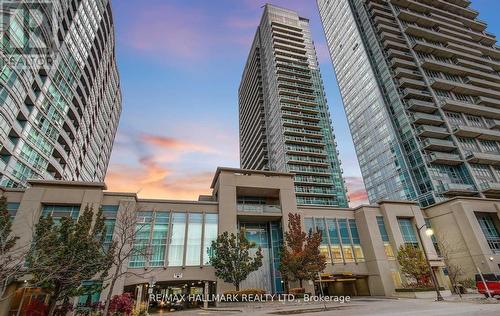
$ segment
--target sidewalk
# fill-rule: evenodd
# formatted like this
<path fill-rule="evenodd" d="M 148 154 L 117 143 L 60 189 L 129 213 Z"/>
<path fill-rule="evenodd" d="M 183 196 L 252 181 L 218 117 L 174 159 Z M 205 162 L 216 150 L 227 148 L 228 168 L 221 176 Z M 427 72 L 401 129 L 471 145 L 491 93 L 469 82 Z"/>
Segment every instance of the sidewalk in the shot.
<path fill-rule="evenodd" d="M 462 298 L 461 296 L 455 294 L 449 297 L 445 298 L 445 301 L 454 302 L 464 302 L 482 304 L 500 304 L 500 299 L 496 298 L 487 298 L 482 294 L 475 293 L 471 294 L 462 294 Z"/>

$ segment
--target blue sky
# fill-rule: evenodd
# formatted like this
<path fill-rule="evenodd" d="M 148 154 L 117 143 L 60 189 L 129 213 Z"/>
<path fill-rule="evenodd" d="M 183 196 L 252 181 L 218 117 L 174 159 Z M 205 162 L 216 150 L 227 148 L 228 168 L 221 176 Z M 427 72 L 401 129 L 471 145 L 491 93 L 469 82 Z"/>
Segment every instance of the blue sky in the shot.
<path fill-rule="evenodd" d="M 238 86 L 251 42 L 262 13 L 262 5 L 269 1 L 253 0 L 134 0 L 113 0 L 113 9 L 116 28 L 116 48 L 123 95 L 123 111 L 106 181 L 110 190 L 139 192 L 139 196 L 175 199 L 196 199 L 199 194 L 209 193 L 210 180 L 217 166 L 238 167 Z M 318 55 L 341 159 L 351 198 L 351 205 L 362 204 L 366 200 L 358 164 L 336 81 L 314 0 L 277 0 L 270 3 L 296 10 L 302 16 L 310 19 L 313 37 Z M 500 0 L 472 0 L 472 7 L 480 11 L 480 18 L 488 22 L 490 32 L 500 35 L 500 22 L 498 16 Z"/>

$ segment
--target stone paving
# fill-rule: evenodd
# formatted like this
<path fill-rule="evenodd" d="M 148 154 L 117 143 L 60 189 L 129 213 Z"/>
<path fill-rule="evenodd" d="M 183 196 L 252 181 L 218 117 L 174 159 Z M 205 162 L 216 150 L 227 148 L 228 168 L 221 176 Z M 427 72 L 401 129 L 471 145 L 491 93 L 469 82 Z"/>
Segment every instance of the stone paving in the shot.
<path fill-rule="evenodd" d="M 278 302 L 258 303 L 248 303 L 244 304 L 232 303 L 221 304 L 216 308 L 211 308 L 207 310 L 198 309 L 174 312 L 167 312 L 151 313 L 152 316 L 169 315 L 189 316 L 193 315 L 234 315 L 251 316 L 266 315 L 270 316 L 277 315 L 313 315 L 317 316 L 330 315 L 404 315 L 412 316 L 413 315 L 464 315 L 496 316 L 500 315 L 500 300 L 489 300 L 477 295 L 466 295 L 461 299 L 457 296 L 447 298 L 445 302 L 436 302 L 430 299 L 398 299 L 367 297 L 361 297 L 353 298 L 351 302 L 342 304 L 328 303 L 321 304 L 315 303 L 306 303 L 299 301 L 282 303 Z"/>

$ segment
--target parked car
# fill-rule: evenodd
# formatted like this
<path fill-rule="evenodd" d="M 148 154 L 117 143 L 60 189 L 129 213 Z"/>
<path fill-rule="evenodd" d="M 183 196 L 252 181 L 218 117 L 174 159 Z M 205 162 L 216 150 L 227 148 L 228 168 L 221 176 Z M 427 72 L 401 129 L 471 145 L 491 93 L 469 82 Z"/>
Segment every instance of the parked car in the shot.
<path fill-rule="evenodd" d="M 483 274 L 483 277 L 489 291 L 492 297 L 499 295 L 500 297 L 500 275 L 490 274 Z M 476 286 L 479 293 L 483 294 L 487 297 L 489 297 L 484 284 L 479 274 L 475 274 Z"/>

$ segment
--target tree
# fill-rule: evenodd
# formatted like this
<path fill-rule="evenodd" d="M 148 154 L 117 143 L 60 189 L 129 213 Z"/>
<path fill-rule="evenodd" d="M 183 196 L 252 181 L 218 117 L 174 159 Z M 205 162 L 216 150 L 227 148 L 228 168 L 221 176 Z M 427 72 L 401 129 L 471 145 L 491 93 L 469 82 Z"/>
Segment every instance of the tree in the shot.
<path fill-rule="evenodd" d="M 288 218 L 288 229 L 284 234 L 284 244 L 281 253 L 280 271 L 284 280 L 298 280 L 301 288 L 303 287 L 303 280 L 312 280 L 316 278 L 318 274 L 326 268 L 326 257 L 320 253 L 319 247 L 322 239 L 322 233 L 318 230 L 305 233 L 302 229 L 300 214 L 289 213 Z"/>
<path fill-rule="evenodd" d="M 413 281 L 413 284 L 407 282 L 407 285 L 411 286 L 422 287 L 430 287 L 430 279 L 431 277 L 429 269 L 423 253 L 419 248 L 412 245 L 401 245 L 398 251 L 397 258 L 399 264 L 401 268 L 401 272 L 405 275 L 406 278 Z"/>
<path fill-rule="evenodd" d="M 120 295 L 116 295 L 112 297 L 109 309 L 113 314 L 118 314 L 116 313 L 128 315 L 132 312 L 134 304 L 134 302 L 130 293 L 124 293 Z"/>
<path fill-rule="evenodd" d="M 125 266 L 130 259 L 135 256 L 146 257 L 150 256 L 150 251 L 149 247 L 134 247 L 134 243 L 138 234 L 146 227 L 145 224 L 140 224 L 137 219 L 137 213 L 132 209 L 128 207 L 122 212 L 120 212 L 116 221 L 114 228 L 112 247 L 114 247 L 114 252 L 112 258 L 112 267 L 110 270 L 110 277 L 106 282 L 109 286 L 104 308 L 103 316 L 107 316 L 110 309 L 110 305 L 112 300 L 112 294 L 116 283 L 119 278 L 129 274 L 140 275 L 140 273 L 132 272 Z M 144 274 L 148 272 L 145 270 Z"/>
<path fill-rule="evenodd" d="M 460 295 L 459 283 L 465 274 L 463 268 L 459 265 L 453 262 L 452 255 L 455 253 L 461 253 L 464 249 L 460 247 L 460 242 L 458 245 L 454 245 L 443 235 L 438 235 L 437 238 L 437 250 L 439 250 L 439 254 L 442 258 L 447 268 L 449 278 L 454 292 Z"/>
<path fill-rule="evenodd" d="M 104 279 L 112 261 L 113 248 L 103 252 L 103 244 L 105 236 L 104 218 L 100 209 L 94 218 L 94 210 L 87 206 L 77 221 L 69 217 L 62 218 L 59 223 L 54 222 L 51 216 L 41 218 L 36 226 L 31 248 L 26 259 L 28 270 L 33 276 L 33 281 L 51 293 L 48 310 L 48 316 L 54 315 L 57 302 L 62 300 L 65 305 L 71 297 L 78 296 L 89 291 L 95 291 L 100 287 L 99 283 Z M 94 289 L 92 290 L 82 285 L 82 281 L 93 279 L 97 281 Z"/>
<path fill-rule="evenodd" d="M 236 288 L 239 292 L 241 282 L 245 280 L 251 272 L 258 270 L 262 265 L 263 256 L 261 247 L 258 247 L 254 257 L 251 256 L 249 250 L 255 247 L 255 243 L 249 242 L 245 235 L 244 229 L 236 234 L 232 233 L 229 235 L 227 231 L 218 236 L 216 240 L 212 242 L 211 247 L 212 255 L 210 258 L 210 264 L 214 267 L 216 276 L 226 282 L 233 284 Z"/>
<path fill-rule="evenodd" d="M 7 201 L 4 195 L 0 199 L 0 302 L 8 298 L 5 296 L 5 292 L 10 282 L 21 274 L 22 266 L 22 261 L 24 253 L 19 249 L 16 248 L 16 241 L 20 238 L 12 234 L 12 221 L 10 215 L 7 210 Z"/>

